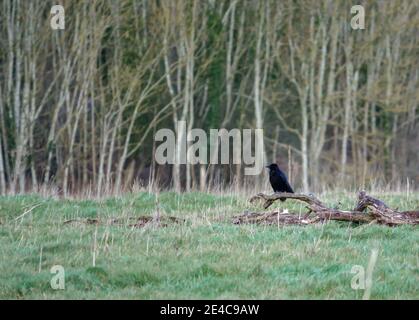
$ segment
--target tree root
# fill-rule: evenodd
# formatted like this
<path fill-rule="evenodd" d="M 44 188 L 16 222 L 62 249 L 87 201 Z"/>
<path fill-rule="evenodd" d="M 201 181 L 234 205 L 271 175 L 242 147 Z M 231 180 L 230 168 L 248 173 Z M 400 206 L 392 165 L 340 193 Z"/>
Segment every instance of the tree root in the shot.
<path fill-rule="evenodd" d="M 278 211 L 260 213 L 256 212 L 251 213 L 247 212 L 233 217 L 233 223 L 237 224 L 246 223 L 258 223 L 284 225 L 305 225 L 332 220 L 372 224 L 373 223 L 381 224 L 391 226 L 403 225 L 404 224 L 415 225 L 419 224 L 419 211 L 410 211 L 400 212 L 390 208 L 383 202 L 368 195 L 362 190 L 358 195 L 358 201 L 354 209 L 348 211 L 330 208 L 325 205 L 319 200 L 312 195 L 283 193 L 276 193 L 269 195 L 259 193 L 251 198 L 249 202 L 254 202 L 258 200 L 262 200 L 265 209 L 269 208 L 275 201 L 282 198 L 298 200 L 306 203 L 307 213 L 302 216 L 296 213 L 290 214 L 285 214 Z"/>

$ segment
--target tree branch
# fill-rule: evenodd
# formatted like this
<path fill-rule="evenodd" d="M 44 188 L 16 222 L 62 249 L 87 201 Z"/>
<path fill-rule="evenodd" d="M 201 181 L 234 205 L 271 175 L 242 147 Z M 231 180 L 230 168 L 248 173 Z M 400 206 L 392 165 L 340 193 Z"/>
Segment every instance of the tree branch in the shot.
<path fill-rule="evenodd" d="M 247 212 L 243 214 L 233 217 L 233 223 L 237 224 L 244 223 L 262 223 L 284 225 L 305 225 L 330 220 L 366 223 L 376 222 L 383 225 L 394 226 L 404 224 L 414 225 L 419 224 L 419 211 L 411 211 L 399 212 L 390 208 L 383 202 L 367 195 L 364 191 L 360 191 L 358 198 L 358 202 L 354 210 L 347 211 L 328 207 L 315 197 L 311 195 L 290 193 L 276 193 L 269 195 L 260 193 L 250 198 L 250 202 L 252 203 L 258 200 L 262 200 L 265 209 L 269 208 L 277 199 L 291 199 L 306 202 L 308 211 L 304 216 L 296 213 L 289 214 L 277 211 L 260 213 L 256 212 L 251 213 Z"/>

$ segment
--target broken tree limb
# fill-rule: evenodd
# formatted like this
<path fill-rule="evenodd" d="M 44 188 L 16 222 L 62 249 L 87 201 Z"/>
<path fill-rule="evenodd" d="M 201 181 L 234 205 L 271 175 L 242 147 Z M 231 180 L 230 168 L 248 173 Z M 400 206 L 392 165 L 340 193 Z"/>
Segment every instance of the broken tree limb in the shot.
<path fill-rule="evenodd" d="M 321 201 L 310 195 L 291 193 L 275 193 L 271 195 L 267 195 L 262 193 L 260 193 L 249 199 L 251 203 L 259 199 L 265 200 L 264 207 L 266 209 L 274 202 L 279 199 L 294 199 L 302 201 L 312 206 L 318 207 L 322 207 L 324 206 Z"/>
<path fill-rule="evenodd" d="M 282 213 L 278 211 L 271 212 L 247 212 L 243 214 L 233 217 L 233 224 L 244 224 L 242 223 L 250 224 L 266 224 L 289 225 L 301 225 L 313 223 L 311 221 L 300 216 L 295 214 L 290 214 Z"/>
<path fill-rule="evenodd" d="M 360 211 L 364 211 L 370 209 L 370 214 L 376 218 L 378 222 L 389 225 L 412 224 L 419 224 L 419 211 L 407 211 L 401 212 L 392 209 L 387 206 L 384 202 L 380 200 L 367 195 L 365 191 L 361 191 L 358 195 L 358 201 L 357 205 L 354 210 Z"/>
<path fill-rule="evenodd" d="M 299 225 L 310 224 L 330 220 L 344 221 L 362 223 L 370 223 L 374 222 L 391 226 L 406 224 L 411 224 L 415 225 L 419 223 L 419 211 L 411 211 L 399 212 L 390 208 L 383 202 L 367 195 L 364 191 L 360 191 L 358 198 L 358 202 L 354 210 L 347 211 L 328 207 L 315 197 L 311 195 L 284 193 L 276 193 L 269 195 L 260 193 L 250 198 L 250 202 L 254 202 L 258 200 L 262 200 L 265 209 L 269 208 L 277 199 L 293 199 L 307 203 L 308 212 L 303 216 L 296 213 L 292 214 L 284 214 L 278 211 L 258 213 L 247 213 L 233 217 L 233 223 L 263 223 L 283 225 L 289 224 L 294 225 Z"/>
<path fill-rule="evenodd" d="M 367 195 L 365 191 L 360 191 L 358 195 L 358 202 L 355 208 L 353 209 L 356 211 L 363 211 L 369 207 L 367 206 L 373 206 L 381 210 L 385 210 L 389 208 L 388 207 L 385 203 L 380 200 L 379 200 Z"/>
<path fill-rule="evenodd" d="M 183 218 L 179 218 L 172 216 L 160 216 L 158 220 L 151 216 L 139 216 L 137 217 L 111 218 L 103 219 L 96 218 L 78 219 L 72 219 L 64 221 L 63 224 L 76 224 L 99 225 L 104 225 L 125 226 L 137 228 L 142 228 L 147 226 L 152 225 L 160 227 L 166 227 L 172 224 L 178 224 L 186 222 Z"/>
<path fill-rule="evenodd" d="M 359 220 L 363 222 L 370 222 L 372 219 L 365 214 L 356 210 L 352 211 L 347 211 L 330 208 L 326 207 L 323 203 L 312 195 L 284 193 L 275 193 L 271 195 L 266 195 L 261 193 L 249 199 L 251 203 L 258 199 L 262 199 L 265 201 L 264 206 L 265 209 L 269 207 L 275 201 L 282 198 L 299 200 L 300 201 L 307 203 L 308 213 L 314 213 L 318 218 L 323 219 L 330 219 L 348 221 Z M 307 217 L 310 215 L 306 215 L 306 219 Z"/>

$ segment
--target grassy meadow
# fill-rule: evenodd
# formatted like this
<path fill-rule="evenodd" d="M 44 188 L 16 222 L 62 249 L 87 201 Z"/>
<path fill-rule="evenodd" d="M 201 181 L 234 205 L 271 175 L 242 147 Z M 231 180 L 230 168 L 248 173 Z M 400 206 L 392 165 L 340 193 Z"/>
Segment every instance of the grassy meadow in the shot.
<path fill-rule="evenodd" d="M 419 229 L 414 226 L 390 227 L 375 225 L 359 225 L 337 222 L 306 226 L 233 225 L 230 217 L 246 210 L 260 210 L 256 204 L 249 204 L 245 195 L 196 193 L 177 194 L 169 192 L 159 194 L 157 202 L 154 194 L 141 192 L 100 200 L 70 200 L 34 195 L 0 196 L 0 298 L 5 299 L 362 299 L 364 291 L 351 289 L 351 267 L 361 264 L 366 270 L 372 249 L 378 249 L 378 257 L 372 276 L 371 299 L 419 299 Z M 373 193 L 390 206 L 402 210 L 419 208 L 419 193 Z M 133 227 L 129 217 L 152 216 L 157 212 L 162 216 L 168 215 L 184 219 L 182 223 L 171 223 L 165 227 L 149 225 L 142 228 Z M 341 201 L 340 208 L 351 209 L 356 201 L 355 193 L 329 192 L 318 196 L 332 207 Z M 52 290 L 50 283 L 52 276 L 50 270 L 53 265 L 62 265 L 65 270 L 65 290 Z M 298 202 L 289 200 L 284 203 L 275 203 L 273 207 L 304 213 L 304 207 Z M 107 222 L 114 218 L 127 222 L 116 225 Z M 100 219 L 100 224 L 85 223 L 89 219 Z"/>

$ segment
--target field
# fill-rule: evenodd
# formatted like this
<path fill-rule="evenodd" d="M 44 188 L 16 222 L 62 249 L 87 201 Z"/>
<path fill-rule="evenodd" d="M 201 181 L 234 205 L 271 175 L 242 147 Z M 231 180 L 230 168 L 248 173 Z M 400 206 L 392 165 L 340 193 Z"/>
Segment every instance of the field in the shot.
<path fill-rule="evenodd" d="M 340 222 L 307 226 L 293 226 L 233 225 L 230 217 L 248 209 L 257 210 L 257 205 L 250 205 L 244 195 L 192 193 L 178 194 L 168 192 L 160 194 L 156 203 L 156 195 L 141 192 L 102 200 L 66 200 L 35 195 L 7 196 L 0 197 L 0 298 L 7 299 L 362 299 L 364 291 L 351 289 L 352 267 L 358 264 L 366 269 L 373 249 L 378 249 L 378 257 L 372 275 L 371 299 L 419 299 L 419 229 L 414 226 L 390 227 L 374 225 L 357 225 Z M 372 193 L 391 206 L 402 210 L 419 208 L 419 193 Z M 157 212 L 163 217 L 170 215 L 185 220 L 162 227 L 151 224 L 140 228 L 133 226 L 129 217 L 152 216 Z M 355 202 L 355 194 L 342 192 L 322 193 L 319 197 L 331 206 L 341 202 L 341 208 L 351 208 Z M 53 265 L 62 265 L 65 271 L 65 290 L 52 290 L 50 283 L 52 276 L 50 270 Z M 288 200 L 284 203 L 276 203 L 272 206 L 298 212 L 304 209 L 300 203 Z M 108 223 L 114 218 L 119 218 L 119 224 Z"/>

